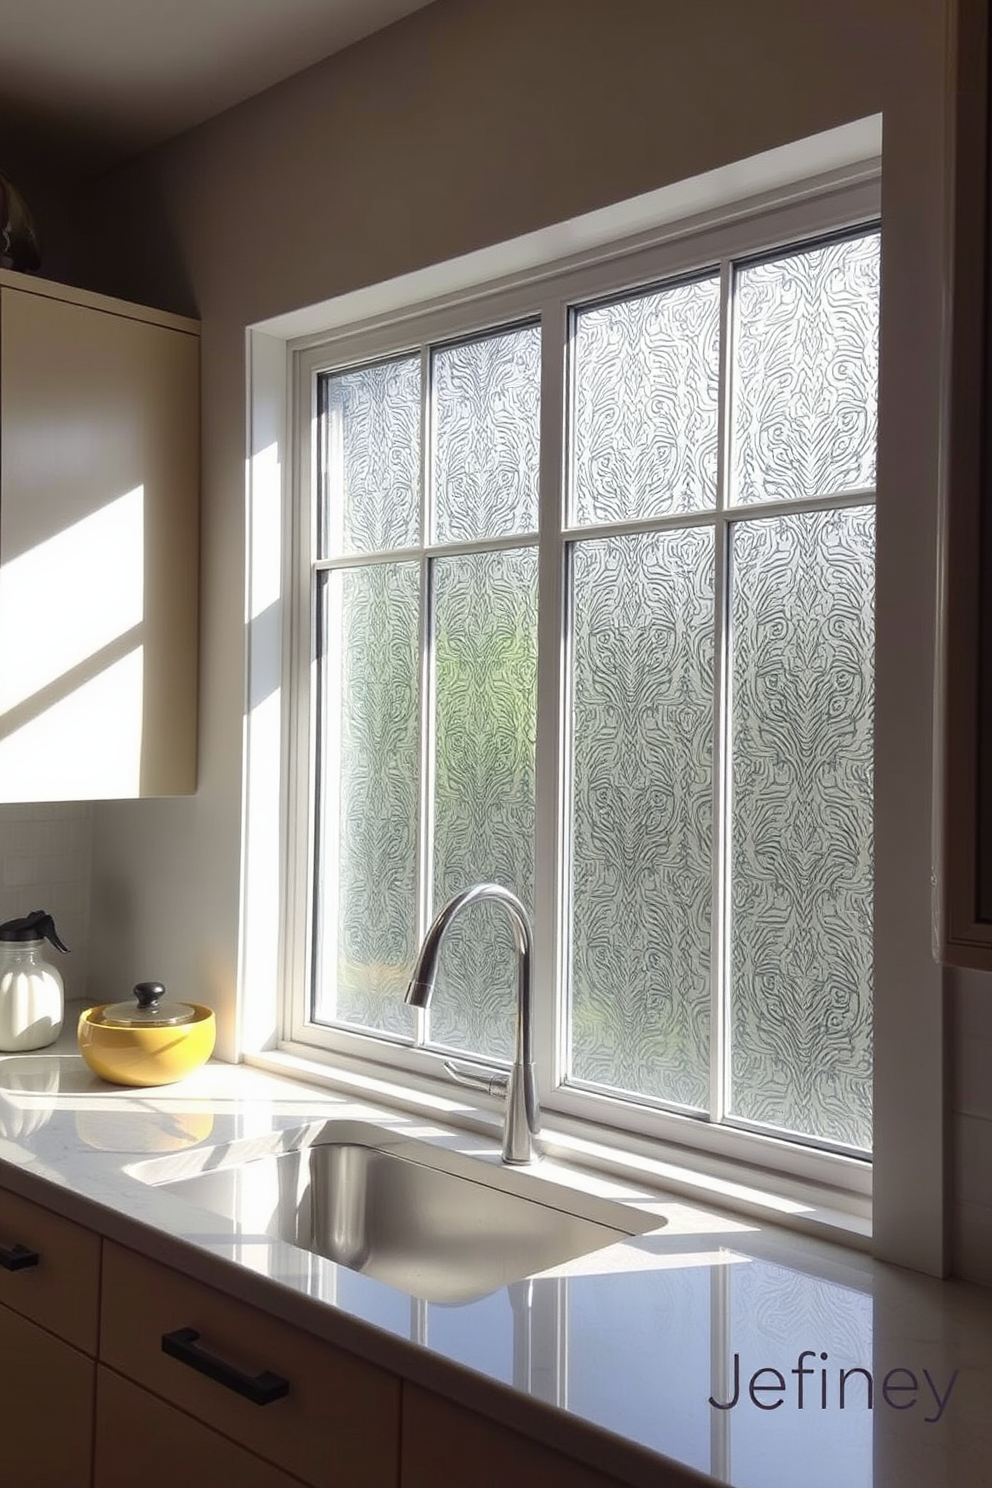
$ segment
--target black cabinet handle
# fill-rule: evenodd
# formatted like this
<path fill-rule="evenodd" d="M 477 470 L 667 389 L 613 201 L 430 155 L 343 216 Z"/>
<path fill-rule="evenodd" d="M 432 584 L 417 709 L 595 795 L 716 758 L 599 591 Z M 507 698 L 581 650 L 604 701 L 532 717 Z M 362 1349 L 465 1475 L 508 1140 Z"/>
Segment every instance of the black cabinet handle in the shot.
<path fill-rule="evenodd" d="M 9 1271 L 15 1271 L 38 1265 L 40 1257 L 38 1252 L 19 1244 L 15 1245 L 9 1248 L 0 1247 L 0 1267 Z"/>
<path fill-rule="evenodd" d="M 250 1376 L 197 1346 L 200 1334 L 192 1328 L 182 1328 L 162 1335 L 161 1343 L 163 1352 L 221 1384 L 257 1405 L 266 1405 L 286 1396 L 289 1392 L 289 1381 L 267 1370 L 255 1376 Z"/>

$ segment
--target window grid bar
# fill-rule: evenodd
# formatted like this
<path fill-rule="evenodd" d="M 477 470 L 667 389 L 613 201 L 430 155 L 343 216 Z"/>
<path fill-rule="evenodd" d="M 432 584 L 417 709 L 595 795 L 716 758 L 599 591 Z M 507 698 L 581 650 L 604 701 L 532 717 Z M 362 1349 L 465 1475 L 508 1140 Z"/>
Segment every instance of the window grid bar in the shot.
<path fill-rule="evenodd" d="M 417 942 L 421 943 L 431 916 L 432 897 L 434 772 L 433 767 L 433 680 L 432 647 L 433 625 L 430 558 L 425 547 L 419 550 L 419 670 L 420 674 L 419 697 L 420 774 L 419 787 L 417 885 Z M 430 348 L 421 348 L 421 457 L 420 480 L 420 530 L 422 539 L 429 532 L 430 511 L 433 494 L 431 477 L 432 441 Z M 414 1039 L 416 1047 L 422 1048 L 428 1040 L 428 1015 L 426 1009 L 417 1009 Z"/>
<path fill-rule="evenodd" d="M 537 666 L 535 788 L 534 913 L 535 1061 L 540 1095 L 555 1089 L 563 1077 L 569 1042 L 569 1013 L 567 993 L 567 916 L 565 906 L 567 845 L 566 784 L 570 764 L 564 734 L 568 664 L 562 643 L 566 635 L 564 580 L 559 539 L 567 497 L 569 436 L 566 420 L 571 401 L 567 394 L 569 310 L 560 298 L 541 307 L 541 348 Z"/>
<path fill-rule="evenodd" d="M 560 802 L 561 824 L 556 844 L 559 921 L 559 983 L 560 1014 L 557 1023 L 558 1040 L 555 1089 L 571 1080 L 572 1056 L 572 1010 L 570 992 L 572 982 L 573 926 L 574 702 L 573 590 L 572 585 L 571 546 L 566 534 L 572 515 L 573 468 L 575 445 L 575 375 L 574 337 L 575 307 L 563 302 L 564 330 L 564 402 L 562 432 L 565 443 L 561 496 L 556 518 L 556 562 L 562 598 L 556 618 L 559 625 L 558 641 L 563 672 L 557 701 L 560 711 L 558 734 L 561 762 Z"/>
<path fill-rule="evenodd" d="M 730 507 L 615 523 L 562 528 L 560 539 L 564 545 L 632 533 L 674 531 L 711 525 L 719 518 L 726 523 L 766 519 L 788 514 L 798 514 L 866 505 L 876 501 L 875 487 L 864 488 L 806 498 Z M 314 560 L 312 567 L 314 574 L 332 570 L 361 568 L 372 565 L 403 562 L 417 562 L 425 557 L 444 558 L 488 552 L 509 551 L 540 545 L 540 534 L 528 533 L 451 544 L 414 546 L 341 555 Z"/>
<path fill-rule="evenodd" d="M 569 993 L 572 984 L 573 912 L 573 892 L 574 736 L 574 702 L 573 587 L 570 543 L 561 539 L 557 558 L 562 594 L 560 610 L 560 649 L 563 669 L 560 696 L 561 713 L 559 735 L 562 760 L 561 793 L 561 826 L 556 845 L 559 870 L 558 902 L 560 914 L 559 961 L 559 990 L 561 1009 L 558 1025 L 560 1044 L 557 1060 L 556 1086 L 569 1083 L 572 1077 L 572 1011 Z"/>
<path fill-rule="evenodd" d="M 720 266 L 720 298 L 716 506 L 717 514 L 714 547 L 712 798 L 711 962 L 710 1067 L 709 1121 L 722 1123 L 727 1099 L 728 925 L 728 821 L 729 755 L 726 723 L 729 698 L 727 679 L 729 590 L 727 564 L 729 536 L 723 516 L 729 503 L 733 312 L 733 268 L 726 259 Z"/>
<path fill-rule="evenodd" d="M 297 365 L 293 377 L 293 401 L 300 430 L 305 431 L 293 454 L 294 473 L 302 492 L 301 520 L 284 524 L 284 536 L 294 578 L 292 616 L 285 641 L 292 673 L 307 677 L 307 685 L 292 702 L 294 713 L 284 718 L 281 742 L 292 765 L 287 774 L 282 805 L 286 820 L 305 823 L 285 857 L 284 895 L 286 911 L 299 902 L 304 910 L 296 915 L 304 933 L 288 938 L 281 959 L 281 972 L 295 992 L 296 1004 L 307 1021 L 313 1018 L 315 995 L 314 941 L 316 856 L 316 814 L 318 723 L 316 707 L 317 667 L 316 580 L 311 570 L 310 555 L 317 551 L 318 482 L 322 437 L 316 379 L 303 375 Z"/>
<path fill-rule="evenodd" d="M 714 507 L 704 510 L 612 523 L 591 524 L 564 529 L 562 536 L 565 541 L 572 542 L 653 531 L 679 531 L 694 527 L 710 525 L 718 518 L 730 523 L 753 519 L 769 518 L 789 513 L 804 513 L 866 504 L 876 499 L 874 486 L 850 491 L 747 505 Z"/>
<path fill-rule="evenodd" d="M 701 511 L 675 513 L 668 515 L 610 523 L 599 523 L 566 528 L 562 533 L 562 540 L 568 544 L 617 536 L 666 531 L 681 531 L 689 528 L 712 525 L 716 516 L 716 508 L 710 507 Z"/>
<path fill-rule="evenodd" d="M 490 552 L 507 551 L 539 545 L 538 533 L 529 532 L 519 535 L 481 539 L 459 543 L 411 546 L 399 549 L 381 550 L 342 555 L 332 558 L 316 560 L 313 566 L 316 572 L 332 569 L 360 568 L 376 564 L 418 561 L 425 557 L 444 558 Z"/>
<path fill-rule="evenodd" d="M 758 519 L 792 513 L 807 513 L 863 505 L 875 500 L 875 487 L 864 487 L 845 491 L 800 498 L 758 503 L 734 505 L 727 508 L 722 515 L 729 522 L 737 522 L 753 518 Z"/>

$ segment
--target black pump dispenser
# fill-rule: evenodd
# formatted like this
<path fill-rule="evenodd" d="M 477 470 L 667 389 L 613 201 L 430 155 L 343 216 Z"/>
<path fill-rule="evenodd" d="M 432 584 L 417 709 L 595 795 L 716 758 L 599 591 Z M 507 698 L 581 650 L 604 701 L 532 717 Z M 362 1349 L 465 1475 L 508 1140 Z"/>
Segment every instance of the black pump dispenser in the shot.
<path fill-rule="evenodd" d="M 34 910 L 24 917 L 10 920 L 0 925 L 0 942 L 27 942 L 46 939 L 61 952 L 67 952 L 68 948 L 63 942 L 58 934 L 53 917 L 49 912 L 42 910 Z"/>

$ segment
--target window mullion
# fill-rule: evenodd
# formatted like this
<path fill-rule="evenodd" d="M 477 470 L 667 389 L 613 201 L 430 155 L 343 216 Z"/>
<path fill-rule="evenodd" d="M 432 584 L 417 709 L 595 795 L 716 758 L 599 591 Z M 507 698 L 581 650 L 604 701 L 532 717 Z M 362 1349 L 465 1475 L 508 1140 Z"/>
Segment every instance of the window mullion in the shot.
<path fill-rule="evenodd" d="M 730 488 L 730 431 L 732 384 L 732 313 L 733 265 L 725 258 L 720 269 L 720 329 L 717 454 L 716 526 L 714 548 L 713 830 L 712 841 L 710 1115 L 712 1123 L 724 1120 L 729 1083 L 728 994 L 729 927 L 729 811 L 730 797 L 728 649 L 729 613 L 729 527 L 726 517 Z"/>
<path fill-rule="evenodd" d="M 431 481 L 432 420 L 431 373 L 430 347 L 421 350 L 421 433 L 420 518 L 421 524 L 419 645 L 420 667 L 420 780 L 418 829 L 417 928 L 418 945 L 422 941 L 431 918 L 433 893 L 432 872 L 434 792 L 433 736 L 434 694 L 433 637 L 433 609 L 431 601 L 431 559 L 426 547 L 430 539 L 433 496 Z M 420 1048 L 426 1043 L 428 1031 L 428 1012 L 420 1008 L 416 1014 L 415 1044 Z"/>
<path fill-rule="evenodd" d="M 542 1099 L 557 1086 L 564 1072 L 567 1015 L 564 979 L 566 966 L 565 865 L 562 775 L 567 766 L 562 748 L 564 681 L 562 674 L 563 565 L 560 537 L 564 519 L 565 371 L 568 317 L 567 305 L 558 298 L 542 305 L 538 587 L 538 665 L 536 751 L 536 815 L 534 881 L 535 1066 Z"/>

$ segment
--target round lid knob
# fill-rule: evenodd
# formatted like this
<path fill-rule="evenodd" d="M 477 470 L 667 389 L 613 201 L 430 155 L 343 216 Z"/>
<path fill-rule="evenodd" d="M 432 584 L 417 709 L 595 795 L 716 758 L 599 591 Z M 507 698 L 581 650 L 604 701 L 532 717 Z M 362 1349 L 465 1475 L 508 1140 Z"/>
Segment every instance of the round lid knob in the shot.
<path fill-rule="evenodd" d="M 100 1018 L 101 1022 L 124 1027 L 163 1027 L 180 1025 L 192 1021 L 195 1016 L 195 1008 L 189 1004 L 164 998 L 165 988 L 161 982 L 148 981 L 136 984 L 133 990 L 134 1001 L 124 1001 L 105 1007 Z"/>

